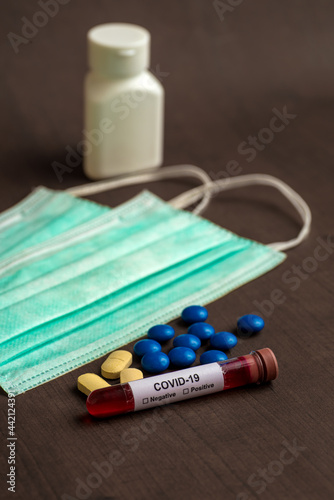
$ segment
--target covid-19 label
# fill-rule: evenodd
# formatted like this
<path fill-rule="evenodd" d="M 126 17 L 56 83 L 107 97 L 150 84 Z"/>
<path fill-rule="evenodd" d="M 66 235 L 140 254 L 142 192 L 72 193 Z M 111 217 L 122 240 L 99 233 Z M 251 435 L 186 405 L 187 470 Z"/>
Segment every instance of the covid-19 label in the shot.
<path fill-rule="evenodd" d="M 167 404 L 216 392 L 223 390 L 224 386 L 224 379 L 221 367 L 216 363 L 203 365 L 147 378 L 131 382 L 129 382 L 135 401 L 135 411 L 146 409 L 160 405 Z"/>

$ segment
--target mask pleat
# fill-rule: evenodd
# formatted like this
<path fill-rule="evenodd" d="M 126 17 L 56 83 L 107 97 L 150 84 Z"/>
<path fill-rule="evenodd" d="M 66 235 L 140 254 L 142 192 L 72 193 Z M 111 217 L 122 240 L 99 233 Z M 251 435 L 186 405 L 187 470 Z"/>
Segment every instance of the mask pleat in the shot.
<path fill-rule="evenodd" d="M 136 283 L 150 276 L 156 276 L 160 272 L 216 246 L 227 252 L 230 248 L 225 245 L 222 237 L 215 238 L 214 227 L 204 226 L 200 238 L 192 225 L 170 235 L 139 248 L 135 248 L 126 254 L 118 256 L 112 259 L 112 251 L 107 262 L 101 265 L 100 256 L 97 256 L 98 267 L 88 270 L 86 262 L 80 269 L 85 269 L 84 273 L 75 274 L 70 280 L 67 275 L 67 267 L 63 269 L 60 277 L 61 281 L 56 285 L 49 280 L 49 288 L 24 299 L 14 302 L 0 310 L 0 324 L 4 325 L 1 337 L 8 338 L 13 336 L 13 329 L 18 333 L 36 327 L 41 323 L 41 319 L 45 322 L 58 318 L 62 315 L 66 315 L 88 306 L 108 295 L 119 292 L 123 289 L 128 289 L 131 284 Z M 9 302 L 10 298 L 3 301 L 4 304 Z M 31 289 L 34 291 L 34 281 Z M 44 311 L 42 318 L 40 311 Z M 241 247 L 240 242 L 236 243 Z"/>
<path fill-rule="evenodd" d="M 33 293 L 58 285 L 80 275 L 84 277 L 86 273 L 106 263 L 133 252 L 139 251 L 145 245 L 154 244 L 167 235 L 181 231 L 195 222 L 189 217 L 182 217 L 182 213 L 171 219 L 166 218 L 161 221 L 161 214 L 153 214 L 146 217 L 146 222 L 130 226 L 122 221 L 112 220 L 107 222 L 101 229 L 100 234 L 95 232 L 92 236 L 87 231 L 87 227 L 82 227 L 82 234 L 87 238 L 75 241 L 71 245 L 71 231 L 68 235 L 66 247 L 50 254 L 43 258 L 34 258 L 30 255 L 30 262 L 18 263 L 13 262 L 10 268 L 1 277 L 1 261 L 0 265 L 0 296 L 2 292 L 0 308 L 4 306 L 6 300 L 13 301 L 12 297 L 6 299 L 5 295 L 11 290 L 29 284 L 34 281 L 33 287 L 26 287 L 18 293 L 15 297 L 29 298 L 29 290 L 33 289 Z M 42 246 L 35 250 L 37 255 L 44 254 Z M 46 279 L 40 280 L 44 275 Z M 53 247 L 57 244 L 55 240 Z M 164 233 L 161 237 L 162 229 Z"/>
<path fill-rule="evenodd" d="M 49 338 L 48 342 L 55 342 L 64 334 L 68 336 L 72 333 L 78 333 L 78 329 L 83 329 L 89 324 L 93 324 L 105 315 L 110 316 L 111 322 L 109 330 L 110 334 L 114 332 L 115 322 L 114 314 L 123 309 L 133 306 L 138 307 L 138 302 L 143 301 L 145 297 L 153 292 L 157 293 L 162 288 L 174 286 L 180 281 L 186 284 L 189 279 L 193 282 L 193 276 L 201 273 L 205 274 L 207 268 L 216 264 L 222 265 L 227 260 L 233 267 L 236 258 L 243 259 L 248 251 L 252 253 L 250 241 L 242 246 L 239 241 L 232 251 L 230 247 L 228 253 L 221 248 L 212 249 L 180 263 L 172 266 L 170 268 L 142 280 L 102 299 L 87 307 L 77 311 L 75 315 L 66 315 L 44 324 L 27 332 L 22 333 L 3 343 L 1 347 L 13 354 L 15 349 L 20 350 L 29 340 L 29 336 L 34 334 L 34 344 L 38 338 Z M 219 275 L 207 285 L 212 288 L 213 283 L 226 283 L 226 277 L 231 271 L 224 265 Z M 183 288 L 179 292 L 175 292 L 175 296 L 182 296 L 189 293 L 189 288 Z M 154 307 L 162 308 L 163 304 L 156 303 Z M 155 285 L 158 278 L 160 283 L 159 288 Z M 80 339 L 76 340 L 76 345 L 80 345 Z M 199 286 L 202 287 L 202 281 L 199 281 Z M 95 340 L 99 339 L 97 334 Z M 147 313 L 147 309 L 143 310 Z"/>
<path fill-rule="evenodd" d="M 174 284 L 180 281 L 186 281 L 188 276 L 194 273 L 199 273 L 209 265 L 225 260 L 245 249 L 238 244 L 234 250 L 229 249 L 227 254 L 219 247 L 199 254 L 151 275 L 109 295 L 75 312 L 75 316 L 67 314 L 18 334 L 0 343 L 0 347 L 5 352 L 9 352 L 11 357 L 7 361 L 3 355 L 0 365 L 1 367 L 9 360 L 15 359 L 17 355 L 13 355 L 15 350 L 19 351 L 18 357 L 20 357 L 22 347 L 31 344 L 38 348 L 57 341 L 62 338 L 64 334 L 68 335 L 98 320 L 105 315 L 110 315 L 112 321 L 114 312 L 134 305 L 142 300 L 153 291 L 157 292 L 160 288 Z M 36 344 L 37 339 L 48 337 L 47 342 Z M 157 277 L 160 283 L 159 289 L 155 286 Z M 115 329 L 112 324 L 110 334 Z M 161 307 L 161 304 L 156 304 L 156 306 Z"/>

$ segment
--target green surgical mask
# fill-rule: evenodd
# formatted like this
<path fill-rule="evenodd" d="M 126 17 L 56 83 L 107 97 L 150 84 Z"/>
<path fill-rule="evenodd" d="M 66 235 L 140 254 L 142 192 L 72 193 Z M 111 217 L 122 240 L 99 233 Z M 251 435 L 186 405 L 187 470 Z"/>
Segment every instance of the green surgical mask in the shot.
<path fill-rule="evenodd" d="M 174 207 L 201 199 L 202 206 L 209 201 L 210 182 L 206 181 L 205 185 L 173 200 L 172 206 L 146 191 L 113 210 L 76 197 L 71 194 L 40 188 L 18 205 L 0 216 L 0 237 L 4 245 L 0 254 L 0 341 L 1 345 L 0 384 L 8 392 L 19 394 L 78 367 L 146 334 L 148 328 L 158 323 L 164 323 L 180 315 L 183 308 L 191 304 L 207 304 L 275 267 L 285 259 L 285 255 L 276 249 L 236 235 L 194 214 Z M 83 195 L 92 189 L 92 184 L 80 189 Z M 102 190 L 102 183 L 96 183 L 95 189 Z"/>

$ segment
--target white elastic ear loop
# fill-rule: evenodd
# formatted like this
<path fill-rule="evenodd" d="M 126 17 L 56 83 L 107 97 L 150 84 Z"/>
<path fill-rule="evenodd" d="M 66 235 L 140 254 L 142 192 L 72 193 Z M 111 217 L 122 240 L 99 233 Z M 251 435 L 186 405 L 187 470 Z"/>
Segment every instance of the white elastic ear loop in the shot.
<path fill-rule="evenodd" d="M 171 178 L 192 177 L 199 179 L 203 184 L 205 186 L 211 186 L 212 180 L 206 172 L 200 168 L 192 165 L 175 165 L 177 166 L 164 167 L 156 171 L 149 170 L 141 171 L 136 174 L 131 174 L 118 177 L 114 179 L 98 181 L 67 189 L 66 191 L 75 196 L 86 196 L 126 186 Z M 194 208 L 193 213 L 199 213 L 203 211 L 209 203 L 211 196 L 211 192 L 209 189 L 205 189 L 198 194 L 195 202 L 202 199 L 200 203 Z"/>
<path fill-rule="evenodd" d="M 300 216 L 303 222 L 303 227 L 296 238 L 283 242 L 277 242 L 267 245 L 277 250 L 286 250 L 294 247 L 300 244 L 307 236 L 310 230 L 312 217 L 310 208 L 300 195 L 289 186 L 278 178 L 264 174 L 250 174 L 248 175 L 240 176 L 212 181 L 210 185 L 201 186 L 188 191 L 171 200 L 170 203 L 176 208 L 184 208 L 194 203 L 203 195 L 203 191 L 209 189 L 212 195 L 221 191 L 252 185 L 264 185 L 271 186 L 279 190 L 290 202 L 296 209 Z"/>

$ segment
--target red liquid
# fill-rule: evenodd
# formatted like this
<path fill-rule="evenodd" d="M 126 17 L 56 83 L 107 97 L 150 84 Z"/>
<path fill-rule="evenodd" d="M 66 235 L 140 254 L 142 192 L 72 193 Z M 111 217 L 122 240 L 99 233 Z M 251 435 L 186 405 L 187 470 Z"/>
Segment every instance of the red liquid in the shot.
<path fill-rule="evenodd" d="M 234 358 L 230 360 L 217 363 L 221 366 L 224 376 L 224 390 L 234 388 L 245 385 L 259 382 L 260 380 L 261 371 L 255 358 L 252 354 L 244 356 L 238 358 Z"/>
<path fill-rule="evenodd" d="M 125 383 L 93 391 L 88 397 L 86 404 L 89 413 L 94 416 L 103 418 L 134 411 L 135 406 L 133 394 L 129 384 Z"/>
<path fill-rule="evenodd" d="M 224 390 L 233 388 L 249 384 L 272 380 L 277 377 L 278 369 L 276 359 L 273 353 L 268 349 L 263 349 L 255 352 L 248 355 L 217 363 L 221 368 L 224 381 Z M 125 383 L 93 391 L 88 397 L 86 404 L 89 413 L 93 416 L 103 418 L 125 413 L 135 411 L 135 402 L 130 383 Z M 176 376 L 182 374 L 182 370 L 172 374 Z M 264 351 L 270 351 L 265 353 L 267 356 L 263 356 Z M 272 359 L 267 359 L 270 355 Z M 201 395 L 195 394 L 194 397 Z"/>

